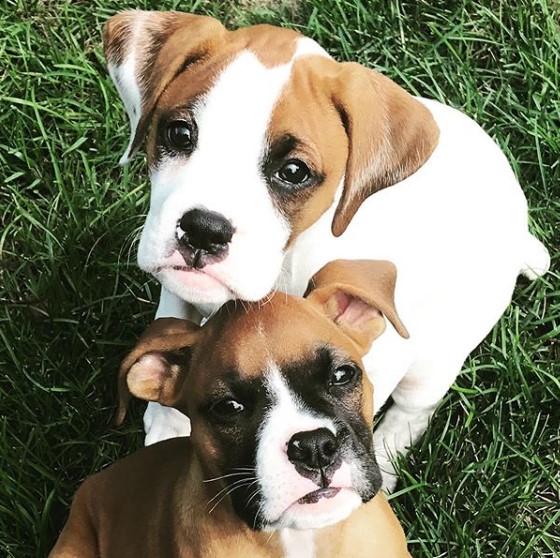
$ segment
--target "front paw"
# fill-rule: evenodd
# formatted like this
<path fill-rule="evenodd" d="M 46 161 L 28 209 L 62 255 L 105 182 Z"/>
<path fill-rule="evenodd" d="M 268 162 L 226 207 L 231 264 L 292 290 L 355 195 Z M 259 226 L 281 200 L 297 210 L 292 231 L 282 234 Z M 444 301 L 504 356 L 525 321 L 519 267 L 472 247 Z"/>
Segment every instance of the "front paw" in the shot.
<path fill-rule="evenodd" d="M 395 489 L 398 479 L 395 468 L 391 460 L 383 450 L 377 451 L 376 459 L 381 473 L 382 481 L 382 490 L 387 494 L 392 493 Z"/>
<path fill-rule="evenodd" d="M 189 436 L 191 431 L 191 426 L 190 421 L 186 416 L 175 409 L 162 406 L 156 403 L 150 403 L 148 406 L 144 415 L 144 426 L 146 434 L 145 441 L 146 446 L 165 440 L 176 437 Z"/>

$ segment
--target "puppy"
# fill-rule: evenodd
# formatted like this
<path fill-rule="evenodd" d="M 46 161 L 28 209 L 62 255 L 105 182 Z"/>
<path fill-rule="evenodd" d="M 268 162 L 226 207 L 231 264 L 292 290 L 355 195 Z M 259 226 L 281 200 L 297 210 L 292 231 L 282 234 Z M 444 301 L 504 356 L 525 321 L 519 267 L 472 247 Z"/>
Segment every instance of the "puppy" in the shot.
<path fill-rule="evenodd" d="M 401 332 L 406 333 L 393 305 L 394 266 L 387 262 L 336 262 L 327 265 L 316 277 L 305 300 L 276 292 L 263 303 L 227 304 L 202 328 L 188 321 L 171 318 L 156 320 L 121 366 L 119 383 L 121 398 L 119 420 L 123 420 L 130 395 L 172 406 L 191 417 L 192 437 L 171 439 L 144 449 L 86 480 L 75 496 L 69 519 L 50 558 L 94 558 L 245 557 L 312 558 L 369 557 L 398 558 L 410 556 L 402 529 L 380 490 L 381 476 L 374 458 L 372 388 L 361 359 L 385 327 L 385 317 Z"/>
<path fill-rule="evenodd" d="M 110 18 L 105 27 L 104 42 L 109 71 L 130 117 L 131 137 L 121 162 L 126 163 L 145 143 L 152 188 L 151 200 L 138 251 L 139 266 L 159 279 L 163 287 L 157 315 L 201 320 L 230 299 L 258 300 L 274 289 L 301 296 L 311 276 L 327 262 L 338 258 L 388 259 L 400 269 L 395 301 L 411 334 L 406 340 L 391 325 L 364 359 L 364 366 L 375 387 L 375 412 L 392 396 L 393 402 L 376 434 L 385 448 L 383 469 L 391 474 L 390 456 L 413 442 L 425 429 L 434 408 L 456 378 L 467 356 L 491 330 L 510 302 L 518 274 L 534 279 L 549 268 L 547 249 L 528 232 L 526 199 L 505 157 L 493 140 L 470 118 L 439 102 L 413 97 L 389 79 L 355 63 L 337 63 L 317 43 L 291 30 L 262 25 L 229 31 L 213 18 L 174 12 L 127 11 Z M 189 432 L 188 422 L 176 411 L 150 405 L 146 418 L 147 443 Z"/>

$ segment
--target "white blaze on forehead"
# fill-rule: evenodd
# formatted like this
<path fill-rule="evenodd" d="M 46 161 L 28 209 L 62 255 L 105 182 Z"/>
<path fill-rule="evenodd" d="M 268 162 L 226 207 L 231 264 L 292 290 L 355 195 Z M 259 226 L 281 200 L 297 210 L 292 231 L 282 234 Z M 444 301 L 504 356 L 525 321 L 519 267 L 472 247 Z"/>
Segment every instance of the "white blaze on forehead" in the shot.
<path fill-rule="evenodd" d="M 250 51 L 242 51 L 218 76 L 207 94 L 198 100 L 193 108 L 198 134 L 196 148 L 187 160 L 175 157 L 168 157 L 159 164 L 151 175 L 153 187 L 151 209 L 156 211 L 163 204 L 163 219 L 167 224 L 172 212 L 182 213 L 193 207 L 205 207 L 210 210 L 222 213 L 231 220 L 238 230 L 249 228 L 263 219 L 279 221 L 280 229 L 275 231 L 285 241 L 289 235 L 286 224 L 272 203 L 261 169 L 262 157 L 266 147 L 268 123 L 284 86 L 290 78 L 292 62 L 267 69 Z"/>
<path fill-rule="evenodd" d="M 293 430 L 293 433 L 312 430 L 324 427 L 328 428 L 336 436 L 337 430 L 332 420 L 327 418 L 319 418 L 306 408 L 301 400 L 292 390 L 284 379 L 277 365 L 270 364 L 266 379 L 266 388 L 272 400 L 272 405 L 267 417 L 269 422 L 281 417 L 281 421 L 285 426 L 285 430 L 289 431 Z"/>
<path fill-rule="evenodd" d="M 237 165 L 248 163 L 255 164 L 255 155 L 260 155 L 265 144 L 266 129 L 274 107 L 291 72 L 291 63 L 269 68 L 265 67 L 254 54 L 248 51 L 243 51 L 225 69 L 219 76 L 214 85 L 195 112 L 195 116 L 199 129 L 198 144 L 195 153 L 211 150 L 220 154 L 219 164 L 233 163 Z"/>
<path fill-rule="evenodd" d="M 299 475 L 287 456 L 288 443 L 292 436 L 299 432 L 315 430 L 321 428 L 327 428 L 336 435 L 337 431 L 334 422 L 329 418 L 316 416 L 309 410 L 305 409 L 304 405 L 286 383 L 276 365 L 271 362 L 266 377 L 266 387 L 272 402 L 269 410 L 264 419 L 258 437 L 256 461 L 257 477 L 261 480 L 262 494 L 262 503 L 261 513 L 267 521 L 276 521 L 289 506 L 302 496 L 317 489 L 317 485 L 310 480 Z"/>

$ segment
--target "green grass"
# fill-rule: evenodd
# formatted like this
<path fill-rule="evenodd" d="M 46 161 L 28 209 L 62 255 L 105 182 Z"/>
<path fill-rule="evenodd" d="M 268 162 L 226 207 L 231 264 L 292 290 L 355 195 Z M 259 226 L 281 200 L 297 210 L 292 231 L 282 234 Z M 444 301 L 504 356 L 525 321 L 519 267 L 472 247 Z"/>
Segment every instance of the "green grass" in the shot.
<path fill-rule="evenodd" d="M 65 518 L 72 493 L 85 476 L 141 445 L 141 404 L 136 406 L 124 429 L 114 429 L 116 371 L 119 361 L 153 315 L 160 287 L 135 267 L 135 242 L 148 204 L 148 188 L 142 158 L 126 169 L 116 165 L 128 136 L 123 110 L 106 73 L 100 46 L 102 21 L 124 7 L 179 8 L 219 16 L 232 26 L 264 21 L 294 27 L 315 38 L 340 59 L 353 59 L 380 69 L 412 91 L 450 103 L 476 118 L 500 143 L 512 163 L 530 202 L 533 228 L 551 249 L 554 270 L 558 270 L 560 203 L 559 3 L 555 0 L 364 1 L 318 0 L 303 3 L 300 10 L 241 9 L 229 1 L 122 1 L 4 0 L 0 9 L 0 517 L 0 555 L 21 558 L 46 556 Z M 440 406 L 428 432 L 401 465 L 402 485 L 391 501 L 406 529 L 414 557 L 528 557 L 560 556 L 560 379 L 560 308 L 558 275 L 554 272 L 534 284 L 520 280 L 513 304 L 485 342 L 473 353 L 457 382 Z"/>

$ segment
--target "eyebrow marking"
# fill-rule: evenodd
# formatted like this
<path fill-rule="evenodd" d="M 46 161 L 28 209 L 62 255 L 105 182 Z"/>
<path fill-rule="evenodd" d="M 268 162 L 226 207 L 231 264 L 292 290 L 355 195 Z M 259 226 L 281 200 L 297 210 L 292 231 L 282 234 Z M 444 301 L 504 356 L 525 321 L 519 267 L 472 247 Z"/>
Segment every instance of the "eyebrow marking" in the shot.
<path fill-rule="evenodd" d="M 303 145 L 303 142 L 293 135 L 294 134 L 287 133 L 276 139 L 272 142 L 267 154 L 267 163 L 273 160 L 281 159 L 287 156 L 291 152 Z"/>

